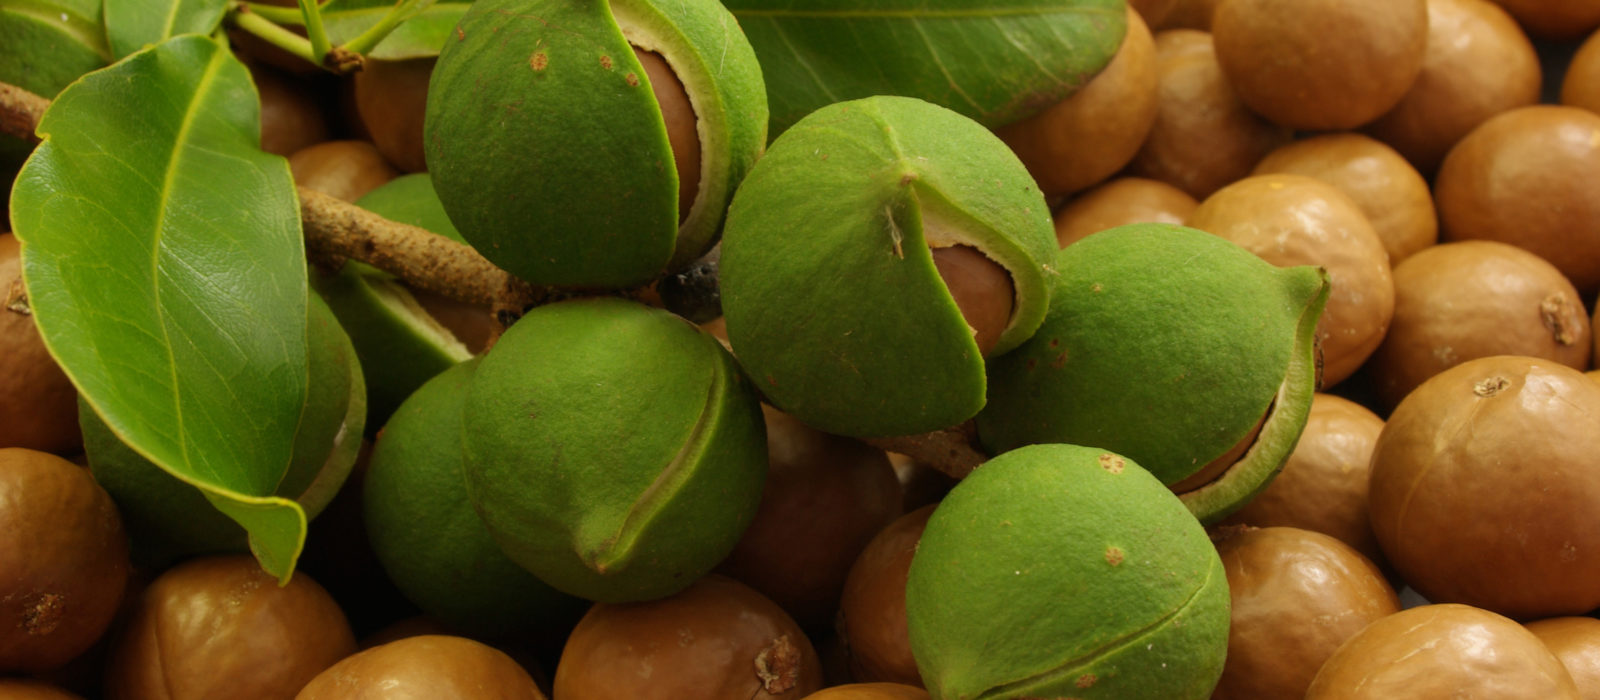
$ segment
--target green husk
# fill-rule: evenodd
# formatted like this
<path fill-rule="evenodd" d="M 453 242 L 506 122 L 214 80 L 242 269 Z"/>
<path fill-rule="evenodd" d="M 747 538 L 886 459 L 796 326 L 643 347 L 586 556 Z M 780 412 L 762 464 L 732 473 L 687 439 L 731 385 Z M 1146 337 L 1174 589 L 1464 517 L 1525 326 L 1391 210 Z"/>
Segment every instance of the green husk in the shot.
<path fill-rule="evenodd" d="M 1032 445 L 993 458 L 958 484 L 932 513 L 911 565 L 906 588 L 906 611 L 912 652 L 927 690 L 938 700 L 1009 700 L 1013 698 L 1158 698 L 1176 700 L 1207 698 L 1220 676 L 1228 642 L 1230 598 L 1222 563 L 1204 531 L 1174 495 L 1135 462 L 1104 450 L 1070 445 Z"/>
<path fill-rule="evenodd" d="M 881 97 L 833 105 L 811 114 L 777 139 L 735 195 L 721 250 L 723 308 L 734 353 L 768 399 L 779 408 L 824 431 L 851 436 L 903 435 L 941 429 L 971 418 L 985 402 L 984 362 L 970 331 L 933 264 L 930 246 L 968 244 L 1008 271 L 1015 289 L 1015 309 L 994 353 L 1001 353 L 1022 343 L 1041 322 L 1048 304 L 1055 241 L 1046 202 L 1020 162 L 992 133 L 954 112 L 911 98 Z"/>
<path fill-rule="evenodd" d="M 423 384 L 399 407 L 374 447 L 362 491 L 366 528 L 374 552 L 395 585 L 427 614 L 454 628 L 473 635 L 496 636 L 574 620 L 583 607 L 576 599 L 560 594 L 505 556 L 476 513 L 468 497 L 464 473 L 463 417 L 470 381 L 479 359 L 472 359 L 448 369 Z"/>
<path fill-rule="evenodd" d="M 619 287 L 640 284 L 700 257 L 716 240 L 730 193 L 761 152 L 766 136 L 765 90 L 755 56 L 731 16 L 714 0 L 659 2 L 648 0 L 480 0 L 467 12 L 441 54 L 431 79 L 425 129 L 427 160 L 443 203 L 467 240 L 494 263 L 535 284 L 586 287 Z M 631 45 L 661 54 L 683 84 L 697 116 L 702 158 L 699 195 L 681 225 L 677 202 L 680 175 L 676 171 L 661 112 Z"/>
<path fill-rule="evenodd" d="M 722 346 L 711 336 L 668 312 L 613 298 L 589 298 L 537 307 L 514 324 L 484 357 L 474 376 L 466 410 L 467 491 L 484 522 L 507 556 L 546 582 L 566 593 L 605 603 L 660 598 L 677 592 L 714 567 L 731 551 L 759 504 L 766 468 L 765 429 L 755 396 Z"/>
<path fill-rule="evenodd" d="M 992 455 L 1034 443 L 1065 442 L 1094 446 L 1129 456 L 1169 485 L 1177 484 L 1246 439 L 1265 414 L 1269 416 L 1253 446 L 1230 470 L 1184 497 L 1199 518 L 1217 520 L 1266 485 L 1292 450 L 1307 417 L 1316 382 L 1314 329 L 1329 290 L 1325 272 L 1313 267 L 1277 268 L 1231 243 L 1201 231 L 1163 224 L 1141 224 L 1099 232 L 1062 250 L 1055 261 L 1061 273 L 1048 317 L 1030 342 L 991 363 L 989 404 L 976 420 L 981 442 Z"/>

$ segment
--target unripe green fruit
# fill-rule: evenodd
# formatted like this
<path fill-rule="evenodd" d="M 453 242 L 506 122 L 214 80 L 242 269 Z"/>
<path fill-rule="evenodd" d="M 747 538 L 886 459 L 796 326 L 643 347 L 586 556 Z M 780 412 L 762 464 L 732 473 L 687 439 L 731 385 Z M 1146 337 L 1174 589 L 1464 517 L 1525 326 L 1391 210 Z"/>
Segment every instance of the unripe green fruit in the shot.
<path fill-rule="evenodd" d="M 445 207 L 465 238 L 494 263 L 535 284 L 597 288 L 638 285 L 697 259 L 713 245 L 734 187 L 760 154 L 766 139 L 767 110 L 760 66 L 733 17 L 715 0 L 484 0 L 474 3 L 443 48 L 431 78 L 425 125 L 427 163 Z M 692 110 L 700 166 L 696 172 L 679 174 L 657 90 L 635 50 L 661 57 L 682 86 Z M 679 210 L 680 180 L 694 186 L 693 205 Z"/>
<path fill-rule="evenodd" d="M 470 497 L 496 541 L 510 558 L 558 590 L 605 603 L 661 598 L 683 589 L 728 555 L 755 514 L 767 470 L 764 425 L 756 397 L 719 341 L 669 312 L 614 298 L 589 298 L 537 307 L 515 323 L 483 358 L 471 383 L 465 416 L 466 474 Z"/>
<path fill-rule="evenodd" d="M 1220 519 L 1265 487 L 1287 459 L 1307 419 L 1317 379 L 1314 331 L 1329 290 L 1326 274 L 1315 267 L 1277 268 L 1230 242 L 1198 230 L 1164 224 L 1137 224 L 1099 232 L 1060 250 L 1054 265 L 1060 271 L 1048 316 L 1029 342 L 990 363 L 990 402 L 976 420 L 981 443 L 993 455 L 1027 444 L 1062 442 L 1088 445 L 1129 456 L 1174 489 L 1204 523 Z"/>
<path fill-rule="evenodd" d="M 374 447 L 362 491 L 366 527 L 373 550 L 394 584 L 425 613 L 462 632 L 491 636 L 534 628 L 541 623 L 574 619 L 581 610 L 576 600 L 557 592 L 504 556 L 468 500 L 464 473 L 463 415 L 470 382 L 479 360 L 474 358 L 446 370 L 420 386 L 393 414 Z"/>
<path fill-rule="evenodd" d="M 1168 489 L 1134 462 L 1104 450 L 1055 444 L 1020 448 L 990 460 L 957 485 L 931 515 L 912 562 L 905 594 L 911 647 L 927 690 L 938 700 L 1008 700 L 1013 698 L 1204 699 L 1220 677 L 1228 642 L 1230 600 L 1222 563 L 1202 527 Z"/>
<path fill-rule="evenodd" d="M 741 185 L 730 210 L 720 260 L 723 303 L 729 339 L 742 366 L 773 405 L 826 432 L 859 437 L 913 434 L 944 428 L 969 419 L 984 405 L 984 358 L 1017 347 L 1037 329 L 1048 304 L 1055 241 L 1049 211 L 1040 191 L 1016 156 L 992 132 L 950 110 L 911 98 L 879 97 L 832 105 L 814 112 L 781 135 Z M 941 274 L 948 269 L 940 256 L 956 250 L 999 272 L 1003 307 L 997 323 L 976 320 Z M 980 348 L 978 341 L 992 325 L 992 348 Z"/>

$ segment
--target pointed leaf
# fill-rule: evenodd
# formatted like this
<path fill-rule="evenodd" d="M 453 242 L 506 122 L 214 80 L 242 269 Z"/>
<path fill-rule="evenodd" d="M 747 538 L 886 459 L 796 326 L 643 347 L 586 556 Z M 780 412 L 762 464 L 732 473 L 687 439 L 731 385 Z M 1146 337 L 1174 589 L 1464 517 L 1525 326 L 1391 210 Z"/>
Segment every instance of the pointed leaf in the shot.
<path fill-rule="evenodd" d="M 1075 92 L 1108 63 L 1126 32 L 1125 5 L 1122 0 L 723 0 L 753 45 L 766 75 L 772 138 L 808 113 L 832 103 L 881 94 L 917 97 L 957 111 L 992 128 L 1027 116 Z"/>
<path fill-rule="evenodd" d="M 114 57 L 122 58 L 148 45 L 157 43 L 181 34 L 210 34 L 220 23 L 226 8 L 227 0 L 104 0 L 104 13 L 108 43 Z"/>
<path fill-rule="evenodd" d="M 11 214 L 22 252 L 24 282 L 42 338 L 95 412 L 130 448 L 193 486 L 250 532 L 252 547 L 268 572 L 286 579 L 303 543 L 306 516 L 294 502 L 271 495 L 288 467 L 307 394 L 307 275 L 296 200 L 287 162 L 259 150 L 259 102 L 245 67 L 213 39 L 191 35 L 174 38 L 84 78 L 61 93 L 39 124 L 42 143 L 22 169 L 12 193 Z"/>

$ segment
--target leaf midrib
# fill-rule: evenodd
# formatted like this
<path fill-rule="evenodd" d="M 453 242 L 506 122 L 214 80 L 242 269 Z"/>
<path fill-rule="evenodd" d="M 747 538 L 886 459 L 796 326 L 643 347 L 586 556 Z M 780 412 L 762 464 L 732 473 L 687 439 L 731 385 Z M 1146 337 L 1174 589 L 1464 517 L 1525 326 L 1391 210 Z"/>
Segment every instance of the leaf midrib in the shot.
<path fill-rule="evenodd" d="M 173 147 L 167 162 L 159 197 L 160 207 L 153 229 L 150 264 L 153 300 L 162 332 L 163 348 L 168 356 L 172 391 L 174 421 L 181 462 L 194 471 L 195 465 L 191 460 L 182 404 L 182 388 L 179 384 L 177 362 L 173 347 L 168 317 L 162 305 L 160 263 L 170 196 L 178 170 L 177 164 L 200 110 L 196 107 L 209 92 L 222 63 L 222 51 L 213 53 L 193 93 L 173 142 Z M 218 481 L 219 475 L 212 473 L 211 478 Z"/>

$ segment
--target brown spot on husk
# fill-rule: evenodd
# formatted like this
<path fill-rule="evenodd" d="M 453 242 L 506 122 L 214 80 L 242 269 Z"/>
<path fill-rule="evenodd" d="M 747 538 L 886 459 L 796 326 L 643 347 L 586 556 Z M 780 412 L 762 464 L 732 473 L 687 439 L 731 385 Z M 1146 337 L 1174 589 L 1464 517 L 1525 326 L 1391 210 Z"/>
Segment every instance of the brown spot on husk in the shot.
<path fill-rule="evenodd" d="M 1121 474 L 1126 463 L 1124 459 L 1116 455 L 1108 453 L 1104 453 L 1098 457 L 1098 461 L 1101 467 L 1112 474 Z"/>

